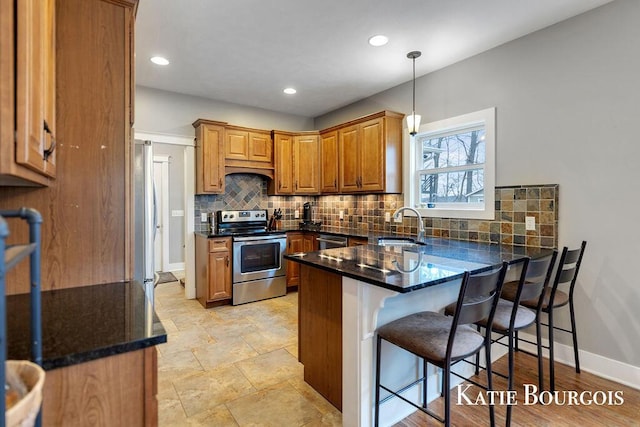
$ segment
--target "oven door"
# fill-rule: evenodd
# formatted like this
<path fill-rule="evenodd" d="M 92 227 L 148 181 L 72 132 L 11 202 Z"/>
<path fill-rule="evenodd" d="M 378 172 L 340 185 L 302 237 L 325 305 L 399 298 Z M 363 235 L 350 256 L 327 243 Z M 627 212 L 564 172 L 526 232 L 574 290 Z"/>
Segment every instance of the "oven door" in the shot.
<path fill-rule="evenodd" d="M 286 275 L 286 263 L 283 262 L 283 256 L 286 246 L 286 237 L 280 235 L 276 236 L 270 235 L 265 236 L 257 236 L 235 237 L 233 245 L 233 282 L 237 283 Z"/>

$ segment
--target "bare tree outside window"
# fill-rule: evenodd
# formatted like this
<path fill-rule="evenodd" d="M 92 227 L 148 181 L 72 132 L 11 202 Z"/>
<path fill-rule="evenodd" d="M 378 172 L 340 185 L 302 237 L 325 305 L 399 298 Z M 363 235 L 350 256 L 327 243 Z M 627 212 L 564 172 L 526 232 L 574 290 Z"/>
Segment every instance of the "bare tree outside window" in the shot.
<path fill-rule="evenodd" d="M 419 140 L 422 153 L 422 163 L 418 166 L 420 181 L 420 202 L 424 205 L 431 203 L 475 204 L 484 202 L 484 194 L 485 132 L 483 127 L 460 130 L 446 134 L 425 136 Z"/>

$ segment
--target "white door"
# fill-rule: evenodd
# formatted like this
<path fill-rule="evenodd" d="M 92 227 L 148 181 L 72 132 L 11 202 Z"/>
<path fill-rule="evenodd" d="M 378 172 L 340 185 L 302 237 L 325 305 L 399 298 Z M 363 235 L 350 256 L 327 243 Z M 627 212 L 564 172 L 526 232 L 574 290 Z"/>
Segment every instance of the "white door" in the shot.
<path fill-rule="evenodd" d="M 168 249 L 168 208 L 168 172 L 169 156 L 154 156 L 154 181 L 156 201 L 157 223 L 156 234 L 154 244 L 154 261 L 155 271 L 168 271 L 169 258 Z"/>

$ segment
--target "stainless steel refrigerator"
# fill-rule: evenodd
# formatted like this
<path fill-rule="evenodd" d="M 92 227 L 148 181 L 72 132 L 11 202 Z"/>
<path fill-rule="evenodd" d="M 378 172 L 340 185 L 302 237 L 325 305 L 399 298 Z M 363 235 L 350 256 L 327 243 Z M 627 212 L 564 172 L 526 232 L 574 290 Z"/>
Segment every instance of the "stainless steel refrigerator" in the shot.
<path fill-rule="evenodd" d="M 153 153 L 151 141 L 135 140 L 134 155 L 134 192 L 133 196 L 134 204 L 134 231 L 135 246 L 134 279 L 144 285 L 146 297 L 153 305 L 154 299 L 154 286 L 156 281 L 154 273 L 154 244 L 157 222 L 157 213 L 155 199 L 155 191 L 153 177 Z"/>

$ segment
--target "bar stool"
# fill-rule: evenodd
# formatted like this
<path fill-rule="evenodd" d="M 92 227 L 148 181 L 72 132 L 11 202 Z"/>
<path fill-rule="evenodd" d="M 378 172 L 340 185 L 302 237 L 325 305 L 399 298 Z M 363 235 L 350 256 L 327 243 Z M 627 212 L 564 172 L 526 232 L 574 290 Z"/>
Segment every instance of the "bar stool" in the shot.
<path fill-rule="evenodd" d="M 490 330 L 501 336 L 490 341 L 508 346 L 508 374 L 504 375 L 494 371 L 494 373 L 507 379 L 508 385 L 508 390 L 514 390 L 514 346 L 515 333 L 536 323 L 536 342 L 538 362 L 538 372 L 540 388 L 542 387 L 543 367 L 541 331 L 539 321 L 542 307 L 544 291 L 548 286 L 557 255 L 557 251 L 553 251 L 551 255 L 537 259 L 526 258 L 522 264 L 519 280 L 505 283 L 502 290 L 501 297 L 498 302 L 495 315 Z M 523 300 L 538 301 L 536 307 L 532 309 L 519 304 Z M 508 405 L 506 415 L 506 425 L 509 426 L 511 422 L 512 406 Z M 486 320 L 482 320 L 476 324 L 484 329 L 488 327 Z M 477 354 L 476 359 L 476 376 L 479 372 L 479 358 Z M 506 337 L 508 338 L 508 345 L 500 341 Z M 445 312 L 450 311 L 452 307 L 448 306 Z"/>
<path fill-rule="evenodd" d="M 540 314 L 537 317 L 536 327 L 538 344 L 540 342 L 540 331 L 542 325 L 548 327 L 548 335 L 549 345 L 535 344 L 549 350 L 550 392 L 555 391 L 554 346 L 554 330 L 570 333 L 572 337 L 576 372 L 580 373 L 574 302 L 573 299 L 575 284 L 587 242 L 583 241 L 580 248 L 570 250 L 565 246 L 560 257 L 555 277 L 552 285 L 546 287 L 540 299 L 522 299 L 519 304 L 529 308 L 536 309 L 540 304 L 540 313 L 547 313 L 548 323 L 542 323 Z M 570 310 L 571 330 L 554 325 L 554 310 L 568 305 Z M 541 364 L 539 355 L 539 386 L 541 392 L 544 387 Z M 510 299 L 512 286 L 505 285 L 503 292 L 503 298 Z M 519 350 L 518 344 L 519 340 L 534 344 L 533 342 L 520 338 L 516 330 L 515 335 L 515 350 Z"/>
<path fill-rule="evenodd" d="M 508 264 L 504 263 L 501 268 L 490 272 L 471 275 L 465 271 L 462 281 L 456 305 L 455 315 L 451 316 L 429 311 L 412 314 L 388 323 L 377 330 L 376 363 L 375 426 L 379 425 L 380 404 L 395 396 L 448 426 L 451 422 L 450 411 L 450 381 L 451 367 L 456 363 L 478 353 L 484 348 L 487 359 L 490 362 L 490 346 L 491 342 L 489 333 L 482 334 L 470 325 L 487 318 L 487 325 L 491 326 Z M 413 354 L 423 360 L 423 377 L 397 391 L 391 390 L 380 383 L 381 353 L 382 339 Z M 443 371 L 444 396 L 445 400 L 444 418 L 427 409 L 427 369 L 428 363 L 440 367 Z M 408 400 L 399 394 L 422 382 L 422 406 Z M 487 390 L 492 390 L 491 367 L 487 362 Z M 491 427 L 495 425 L 494 405 L 489 405 Z M 380 401 L 380 389 L 392 393 Z"/>

